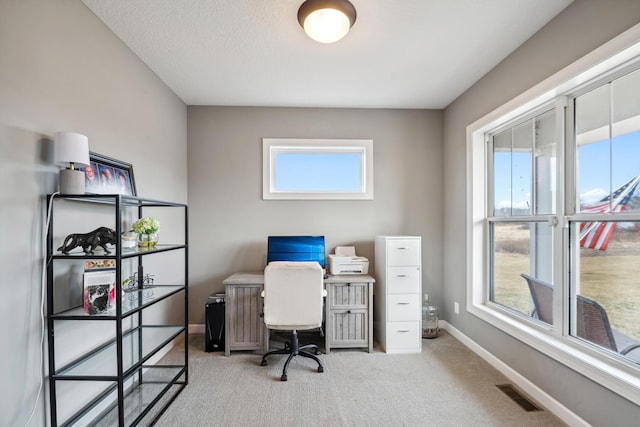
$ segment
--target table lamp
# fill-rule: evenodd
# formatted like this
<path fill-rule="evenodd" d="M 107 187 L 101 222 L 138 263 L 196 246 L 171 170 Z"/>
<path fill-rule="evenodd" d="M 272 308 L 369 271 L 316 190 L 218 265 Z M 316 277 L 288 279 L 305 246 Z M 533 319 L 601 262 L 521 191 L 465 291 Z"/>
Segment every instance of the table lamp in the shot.
<path fill-rule="evenodd" d="M 56 132 L 54 139 L 54 162 L 67 168 L 60 171 L 59 180 L 60 194 L 85 194 L 85 179 L 84 172 L 75 168 L 83 168 L 89 165 L 90 161 L 89 158 L 88 137 L 81 134 L 70 132 Z"/>

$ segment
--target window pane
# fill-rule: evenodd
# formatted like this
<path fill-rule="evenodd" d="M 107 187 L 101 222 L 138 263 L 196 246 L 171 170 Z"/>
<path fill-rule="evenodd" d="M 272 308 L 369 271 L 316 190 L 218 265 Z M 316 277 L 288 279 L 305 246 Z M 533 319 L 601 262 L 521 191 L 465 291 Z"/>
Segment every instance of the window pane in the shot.
<path fill-rule="evenodd" d="M 614 190 L 630 182 L 640 174 L 640 119 L 640 71 L 636 71 L 610 83 L 611 84 L 613 120 L 612 128 L 614 137 L 612 141 L 612 183 Z M 640 210 L 640 204 L 638 200 L 640 196 L 640 190 L 636 187 L 625 189 L 629 192 L 626 196 L 621 194 L 619 204 L 623 206 L 625 211 L 634 210 Z M 618 208 L 613 210 L 623 210 L 620 206 Z"/>
<path fill-rule="evenodd" d="M 494 156 L 493 160 L 494 176 L 494 216 L 509 216 L 512 214 L 511 209 L 511 195 L 512 191 L 511 180 L 511 171 L 512 143 L 511 139 L 512 132 L 509 130 L 493 137 L 493 148 Z"/>
<path fill-rule="evenodd" d="M 576 279 L 572 290 L 571 319 L 571 334 L 601 347 L 621 354 L 632 345 L 640 345 L 640 286 L 638 286 L 637 270 L 640 263 L 640 221 L 636 222 L 619 222 L 603 223 L 611 226 L 612 232 L 605 250 L 592 249 L 579 246 L 574 252 L 578 254 Z M 629 352 L 625 356 L 640 364 L 640 348 Z M 578 222 L 572 224 L 571 230 L 574 234 L 589 224 Z"/>
<path fill-rule="evenodd" d="M 557 151 L 555 109 L 541 115 L 535 119 L 535 175 L 536 179 L 535 184 L 535 214 L 550 214 L 555 213 L 556 173 L 556 153 Z"/>
<path fill-rule="evenodd" d="M 527 215 L 531 213 L 531 179 L 532 125 L 529 121 L 495 136 L 493 140 L 494 162 L 494 210 L 495 216 Z"/>
<path fill-rule="evenodd" d="M 533 134 L 532 123 L 529 121 L 517 126 L 513 130 L 513 144 L 512 167 L 512 191 L 513 215 L 527 215 L 532 213 L 531 192 L 532 163 L 531 163 L 533 148 Z"/>
<path fill-rule="evenodd" d="M 277 153 L 275 157 L 276 176 L 275 185 L 277 191 L 342 191 L 357 192 L 361 190 L 362 169 L 361 169 L 363 153 L 315 153 Z"/>
<path fill-rule="evenodd" d="M 575 101 L 576 129 L 576 146 L 577 182 L 579 190 L 578 210 L 582 211 L 589 207 L 593 209 L 608 210 L 608 203 L 606 199 L 611 192 L 611 146 L 609 136 L 610 131 L 609 126 L 610 114 L 609 85 L 599 88 L 579 97 Z"/>
<path fill-rule="evenodd" d="M 520 312 L 527 315 L 531 313 L 533 308 L 525 280 L 519 275 L 530 272 L 530 258 L 531 238 L 530 227 L 528 223 L 509 223 L 493 223 L 491 228 L 493 247 L 493 276 L 491 294 L 491 301 Z"/>

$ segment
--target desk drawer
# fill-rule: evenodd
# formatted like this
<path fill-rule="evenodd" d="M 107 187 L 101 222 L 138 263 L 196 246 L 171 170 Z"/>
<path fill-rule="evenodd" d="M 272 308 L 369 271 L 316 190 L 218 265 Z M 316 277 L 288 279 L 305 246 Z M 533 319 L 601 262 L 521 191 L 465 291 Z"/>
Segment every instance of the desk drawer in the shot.
<path fill-rule="evenodd" d="M 387 288 L 389 294 L 410 293 L 420 293 L 421 272 L 419 267 L 388 267 Z"/>
<path fill-rule="evenodd" d="M 368 308 L 368 283 L 345 283 L 343 284 L 333 284 L 327 286 L 329 295 L 328 299 L 329 309 L 364 308 Z"/>
<path fill-rule="evenodd" d="M 393 294 L 387 296 L 388 312 L 388 321 L 420 321 L 421 317 L 420 296 L 419 294 Z"/>
<path fill-rule="evenodd" d="M 407 351 L 412 350 L 420 351 L 421 347 L 420 322 L 416 320 L 416 322 L 386 322 L 387 334 L 387 345 L 386 352 L 390 353 Z"/>
<path fill-rule="evenodd" d="M 417 266 L 421 265 L 420 248 L 420 239 L 389 239 L 387 249 L 388 262 L 387 263 L 388 266 Z"/>

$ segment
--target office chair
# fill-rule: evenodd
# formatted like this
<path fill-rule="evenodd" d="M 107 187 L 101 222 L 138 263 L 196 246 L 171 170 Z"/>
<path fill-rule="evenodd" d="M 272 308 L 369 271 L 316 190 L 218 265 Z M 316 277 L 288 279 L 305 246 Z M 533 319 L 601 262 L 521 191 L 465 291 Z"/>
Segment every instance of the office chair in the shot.
<path fill-rule="evenodd" d="M 284 349 L 267 352 L 262 358 L 261 366 L 267 365 L 267 357 L 276 354 L 288 354 L 280 381 L 287 381 L 287 371 L 290 361 L 296 356 L 301 356 L 315 360 L 318 365 L 317 372 L 324 372 L 324 367 L 317 356 L 320 352 L 317 345 L 313 344 L 299 346 L 297 331 L 315 329 L 320 327 L 322 322 L 323 298 L 326 294 L 323 283 L 323 270 L 317 262 L 299 262 L 275 261 L 268 264 L 264 272 L 264 322 L 267 328 L 278 330 L 292 331 L 292 341 L 286 343 Z M 308 351 L 313 350 L 315 355 Z"/>

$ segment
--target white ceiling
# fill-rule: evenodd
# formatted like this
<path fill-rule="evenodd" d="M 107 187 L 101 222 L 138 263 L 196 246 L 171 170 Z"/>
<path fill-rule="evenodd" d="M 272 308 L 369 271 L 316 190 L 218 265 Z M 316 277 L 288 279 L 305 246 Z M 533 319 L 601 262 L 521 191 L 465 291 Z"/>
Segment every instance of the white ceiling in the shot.
<path fill-rule="evenodd" d="M 351 0 L 357 10 L 357 21 L 345 38 L 334 44 L 320 44 L 307 37 L 297 22 L 297 11 L 303 0 L 81 0 L 188 105 L 329 107 L 396 108 L 444 108 L 566 7 L 573 0 Z"/>

